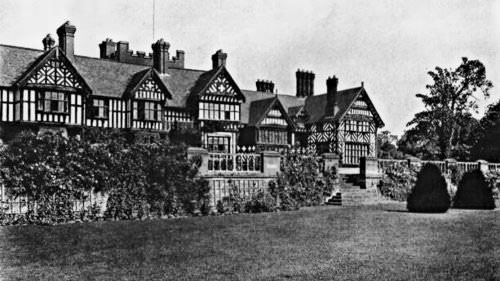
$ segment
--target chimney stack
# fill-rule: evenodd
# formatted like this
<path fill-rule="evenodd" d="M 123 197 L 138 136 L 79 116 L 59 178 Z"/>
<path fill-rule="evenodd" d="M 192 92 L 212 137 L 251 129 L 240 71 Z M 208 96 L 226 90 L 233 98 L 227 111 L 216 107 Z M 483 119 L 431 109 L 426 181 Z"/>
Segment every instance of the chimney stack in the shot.
<path fill-rule="evenodd" d="M 331 77 L 330 77 L 326 80 L 327 90 L 327 97 L 326 112 L 326 116 L 335 116 L 339 110 L 337 100 L 337 98 L 338 78 L 335 76 Z"/>
<path fill-rule="evenodd" d="M 185 52 L 182 50 L 176 50 L 175 64 L 180 68 L 184 68 Z"/>
<path fill-rule="evenodd" d="M 69 21 L 67 21 L 57 29 L 57 31 L 59 42 L 59 46 L 64 52 L 69 59 L 72 60 L 74 59 L 74 35 L 76 31 L 76 27 L 72 25 L 71 25 Z"/>
<path fill-rule="evenodd" d="M 314 93 L 314 81 L 315 75 L 312 71 L 300 70 L 298 69 L 296 73 L 296 96 L 299 97 L 308 97 L 313 95 Z"/>
<path fill-rule="evenodd" d="M 274 93 L 274 86 L 275 86 L 273 82 L 269 80 L 258 80 L 257 79 L 256 84 L 257 91 L 262 92 L 270 93 Z"/>
<path fill-rule="evenodd" d="M 47 51 L 51 49 L 55 45 L 55 41 L 52 37 L 51 34 L 47 34 L 45 38 L 42 41 L 44 49 L 44 51 Z"/>
<path fill-rule="evenodd" d="M 117 44 L 110 39 L 111 38 L 106 38 L 106 40 L 101 42 L 101 44 L 99 44 L 100 52 L 100 58 L 103 59 L 109 59 L 116 51 Z"/>
<path fill-rule="evenodd" d="M 226 64 L 227 57 L 227 53 L 224 53 L 221 48 L 212 55 L 212 69 L 216 69 L 222 66 L 225 66 Z"/>
<path fill-rule="evenodd" d="M 153 66 L 158 72 L 162 74 L 166 73 L 166 72 L 168 68 L 169 54 L 168 50 L 170 46 L 170 44 L 162 39 L 159 39 L 156 43 L 152 44 L 153 54 Z"/>

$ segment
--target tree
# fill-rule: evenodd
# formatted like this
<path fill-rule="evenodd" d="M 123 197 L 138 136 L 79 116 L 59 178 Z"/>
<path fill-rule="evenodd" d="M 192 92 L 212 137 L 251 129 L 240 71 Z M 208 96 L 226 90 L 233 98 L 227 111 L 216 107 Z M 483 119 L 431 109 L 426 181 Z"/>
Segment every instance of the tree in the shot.
<path fill-rule="evenodd" d="M 474 146 L 471 153 L 474 160 L 478 159 L 482 159 L 493 162 L 497 162 L 500 161 L 500 146 L 498 145 L 498 141 L 500 138 L 500 100 L 497 102 L 489 105 L 487 111 L 482 119 L 480 120 L 478 129 L 476 131 L 477 141 Z"/>
<path fill-rule="evenodd" d="M 442 159 L 460 156 L 471 146 L 471 140 L 463 137 L 471 137 L 474 125 L 474 119 L 470 113 L 477 112 L 478 108 L 477 100 L 479 96 L 489 97 L 489 89 L 493 86 L 491 81 L 486 79 L 486 70 L 483 64 L 478 60 L 469 60 L 464 57 L 460 66 L 455 69 L 445 69 L 438 67 L 428 73 L 434 83 L 425 86 L 429 92 L 425 94 L 417 94 L 416 96 L 421 99 L 425 106 L 425 110 L 416 114 L 407 125 L 411 127 L 405 134 L 407 141 L 416 145 L 418 150 L 431 149 L 427 153 Z"/>
<path fill-rule="evenodd" d="M 383 131 L 379 134 L 377 134 L 377 146 L 378 158 L 393 159 L 402 158 L 402 154 L 398 151 L 397 147 L 392 143 L 392 139 L 396 137 L 392 135 L 391 136 L 391 132 L 386 130 L 387 131 Z"/>
<path fill-rule="evenodd" d="M 440 170 L 435 164 L 425 164 L 421 169 L 417 176 L 417 180 L 415 185 L 407 199 L 407 209 L 411 212 L 420 212 L 437 213 L 446 212 L 450 206 L 450 196 L 447 190 L 447 184 L 445 179 L 442 175 Z"/>

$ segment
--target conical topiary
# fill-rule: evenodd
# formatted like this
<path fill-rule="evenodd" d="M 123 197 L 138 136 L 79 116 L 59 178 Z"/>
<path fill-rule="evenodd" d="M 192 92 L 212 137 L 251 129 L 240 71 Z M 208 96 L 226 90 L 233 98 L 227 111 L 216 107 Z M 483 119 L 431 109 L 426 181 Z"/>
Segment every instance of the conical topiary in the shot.
<path fill-rule="evenodd" d="M 437 166 L 433 164 L 425 164 L 417 175 L 417 181 L 415 186 L 412 190 L 407 200 L 407 209 L 411 212 L 418 212 L 439 213 L 446 212 L 450 206 L 450 196 L 447 190 L 447 185 L 445 179 L 442 175 L 441 172 Z"/>
<path fill-rule="evenodd" d="M 466 172 L 460 181 L 457 192 L 454 198 L 454 207 L 457 208 L 480 209 L 494 209 L 495 205 L 492 190 L 489 186 L 483 174 L 480 170 L 474 170 L 472 171 Z"/>

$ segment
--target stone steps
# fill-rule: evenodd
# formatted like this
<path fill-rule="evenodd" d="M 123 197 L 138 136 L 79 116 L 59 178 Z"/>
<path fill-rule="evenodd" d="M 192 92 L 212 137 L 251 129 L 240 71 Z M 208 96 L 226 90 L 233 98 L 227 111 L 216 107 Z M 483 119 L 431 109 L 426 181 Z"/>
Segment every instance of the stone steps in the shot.
<path fill-rule="evenodd" d="M 356 206 L 371 203 L 377 200 L 378 196 L 376 190 L 370 190 L 362 189 L 358 186 L 352 183 L 344 183 L 341 188 L 340 192 L 336 193 L 337 194 L 331 196 L 326 200 L 325 204 L 329 205 L 342 206 Z"/>

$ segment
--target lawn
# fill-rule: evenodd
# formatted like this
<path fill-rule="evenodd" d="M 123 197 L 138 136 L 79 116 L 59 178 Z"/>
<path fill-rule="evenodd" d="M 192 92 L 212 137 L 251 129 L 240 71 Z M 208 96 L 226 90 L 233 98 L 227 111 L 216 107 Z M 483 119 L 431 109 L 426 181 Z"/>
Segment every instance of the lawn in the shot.
<path fill-rule="evenodd" d="M 393 203 L 360 207 L 319 207 L 290 212 L 146 221 L 101 222 L 52 226 L 18 226 L 0 227 L 0 280 L 14 280 L 500 280 L 500 211 L 451 210 L 445 214 L 415 214 L 406 212 L 402 204 Z"/>

